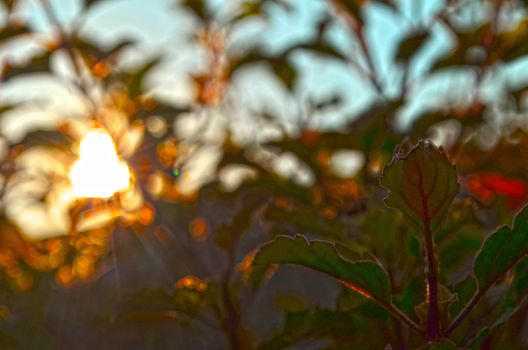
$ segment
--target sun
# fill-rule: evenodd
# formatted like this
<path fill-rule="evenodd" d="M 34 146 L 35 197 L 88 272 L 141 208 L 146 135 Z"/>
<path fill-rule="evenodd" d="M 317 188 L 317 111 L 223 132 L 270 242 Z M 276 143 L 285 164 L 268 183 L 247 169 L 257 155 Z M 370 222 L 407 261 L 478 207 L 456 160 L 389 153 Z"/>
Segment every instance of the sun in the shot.
<path fill-rule="evenodd" d="M 125 161 L 119 159 L 114 142 L 109 134 L 100 128 L 86 133 L 80 143 L 79 148 L 79 158 L 72 166 L 69 173 L 69 178 L 76 196 L 88 198 L 109 198 L 117 192 L 124 191 L 130 187 L 130 171 L 128 166 Z"/>

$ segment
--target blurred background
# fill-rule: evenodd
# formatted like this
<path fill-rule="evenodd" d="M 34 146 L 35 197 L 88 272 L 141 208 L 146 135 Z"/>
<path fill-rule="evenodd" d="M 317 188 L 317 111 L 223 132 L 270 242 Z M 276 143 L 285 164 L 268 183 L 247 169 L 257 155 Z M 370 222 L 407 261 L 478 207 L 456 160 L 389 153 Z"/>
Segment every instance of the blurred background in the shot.
<path fill-rule="evenodd" d="M 528 90 L 527 1 L 511 0 L 0 0 L 0 151 L 1 161 L 0 214 L 0 348 L 30 349 L 346 349 L 361 343 L 364 349 L 412 348 L 415 340 L 381 309 L 313 271 L 287 267 L 268 271 L 266 283 L 255 287 L 248 278 L 255 249 L 278 234 L 300 234 L 343 244 L 360 255 L 373 252 L 388 272 L 398 306 L 419 323 L 421 313 L 413 307 L 425 301 L 421 243 L 399 215 L 382 204 L 378 178 L 397 147 L 426 139 L 443 148 L 458 171 L 461 190 L 445 226 L 436 236 L 444 287 L 459 298 L 445 301 L 449 314 L 455 314 L 470 289 L 472 258 L 486 235 L 499 225 L 508 223 L 528 198 L 528 178 L 526 94 Z M 505 295 L 501 283 L 456 336 L 461 347 L 528 349 L 527 303 L 528 281 L 515 279 L 516 295 Z M 497 316 L 507 314 L 510 324 L 493 323 Z M 487 334 L 475 332 L 485 326 Z"/>

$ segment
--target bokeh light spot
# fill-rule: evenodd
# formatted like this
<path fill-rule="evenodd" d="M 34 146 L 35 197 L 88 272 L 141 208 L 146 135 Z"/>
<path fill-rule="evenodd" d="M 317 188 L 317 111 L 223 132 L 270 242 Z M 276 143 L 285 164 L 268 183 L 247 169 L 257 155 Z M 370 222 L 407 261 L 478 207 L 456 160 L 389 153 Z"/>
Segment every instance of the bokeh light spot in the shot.
<path fill-rule="evenodd" d="M 102 130 L 95 130 L 87 133 L 80 143 L 79 150 L 79 157 L 78 162 L 74 163 L 70 171 L 69 177 L 75 193 L 78 197 L 95 198 L 106 198 L 111 197 L 114 193 L 128 189 L 130 185 L 130 172 L 126 163 L 118 157 L 115 146 L 110 135 L 106 132 Z"/>

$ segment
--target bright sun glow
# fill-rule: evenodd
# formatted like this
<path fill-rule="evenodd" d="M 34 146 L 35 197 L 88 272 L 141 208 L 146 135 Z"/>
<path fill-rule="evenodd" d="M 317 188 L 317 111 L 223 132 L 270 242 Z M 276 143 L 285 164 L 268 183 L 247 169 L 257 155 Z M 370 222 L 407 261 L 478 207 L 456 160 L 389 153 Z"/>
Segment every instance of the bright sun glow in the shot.
<path fill-rule="evenodd" d="M 95 130 L 87 133 L 80 143 L 79 150 L 79 159 L 73 165 L 70 171 L 69 177 L 75 193 L 78 197 L 97 198 L 106 198 L 111 197 L 114 193 L 125 190 L 129 187 L 130 179 L 130 172 L 127 164 L 118 157 L 115 146 L 111 137 L 108 133 L 102 130 Z"/>

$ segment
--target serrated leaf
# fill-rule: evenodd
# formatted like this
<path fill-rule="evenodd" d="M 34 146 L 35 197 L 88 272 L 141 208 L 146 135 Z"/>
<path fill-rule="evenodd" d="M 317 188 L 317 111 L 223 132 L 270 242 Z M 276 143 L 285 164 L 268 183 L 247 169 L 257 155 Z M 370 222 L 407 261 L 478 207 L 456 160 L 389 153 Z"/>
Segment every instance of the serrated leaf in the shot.
<path fill-rule="evenodd" d="M 261 247 L 257 253 L 253 262 L 254 270 L 253 281 L 257 284 L 266 268 L 271 264 L 291 264 L 304 266 L 333 277 L 348 287 L 365 296 L 383 303 L 391 303 L 391 291 L 390 282 L 386 273 L 382 267 L 376 263 L 369 261 L 362 261 L 354 262 L 344 259 L 332 243 L 321 241 L 308 242 L 304 236 L 298 235 L 294 237 L 280 236 Z"/>
<path fill-rule="evenodd" d="M 390 207 L 400 210 L 412 225 L 420 232 L 428 230 L 435 231 L 447 215 L 449 208 L 459 189 L 456 169 L 450 162 L 442 151 L 430 143 L 421 141 L 405 155 L 401 149 L 396 152 L 391 162 L 385 168 L 379 184 L 390 191 L 385 200 L 386 204 Z"/>
<path fill-rule="evenodd" d="M 522 259 L 528 255 L 528 206 L 525 206 L 515 217 L 513 223 L 513 227 L 502 226 L 485 240 L 480 250 L 475 259 L 474 267 L 474 271 L 478 286 L 480 291 L 486 290 L 497 281 L 508 271 L 518 263 Z"/>

